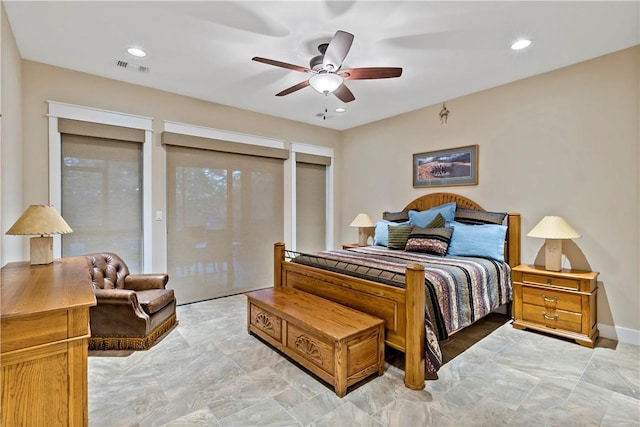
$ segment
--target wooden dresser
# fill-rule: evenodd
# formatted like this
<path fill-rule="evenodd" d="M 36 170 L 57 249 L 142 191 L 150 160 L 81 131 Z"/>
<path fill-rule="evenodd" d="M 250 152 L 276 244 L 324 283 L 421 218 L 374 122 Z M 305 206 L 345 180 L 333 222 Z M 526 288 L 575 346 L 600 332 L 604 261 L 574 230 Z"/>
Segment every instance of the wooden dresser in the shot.
<path fill-rule="evenodd" d="M 1 418 L 3 426 L 88 426 L 87 376 L 89 324 L 89 308 L 96 304 L 86 261 L 84 257 L 56 259 L 52 264 L 31 266 L 28 262 L 11 263 L 1 269 L 1 303 L 0 351 L 2 375 L 1 386 Z"/>

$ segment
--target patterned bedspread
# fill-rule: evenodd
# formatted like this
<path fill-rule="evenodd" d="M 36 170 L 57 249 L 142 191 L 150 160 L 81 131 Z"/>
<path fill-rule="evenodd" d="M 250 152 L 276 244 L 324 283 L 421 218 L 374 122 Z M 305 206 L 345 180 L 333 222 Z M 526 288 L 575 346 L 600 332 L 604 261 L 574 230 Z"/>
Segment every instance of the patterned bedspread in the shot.
<path fill-rule="evenodd" d="M 292 261 L 300 263 L 364 278 L 394 286 L 404 287 L 404 273 L 407 264 L 415 263 L 423 265 L 425 269 L 426 317 L 426 330 L 427 372 L 434 373 L 439 369 L 442 359 L 438 341 L 447 339 L 449 334 L 467 326 L 485 316 L 499 306 L 511 301 L 510 269 L 508 264 L 489 259 L 473 257 L 442 257 L 413 252 L 393 250 L 377 246 L 370 246 L 345 250 L 315 252 L 313 256 L 299 255 Z M 369 270 L 368 266 L 374 269 L 373 275 Z M 390 271 L 397 274 L 383 274 Z"/>

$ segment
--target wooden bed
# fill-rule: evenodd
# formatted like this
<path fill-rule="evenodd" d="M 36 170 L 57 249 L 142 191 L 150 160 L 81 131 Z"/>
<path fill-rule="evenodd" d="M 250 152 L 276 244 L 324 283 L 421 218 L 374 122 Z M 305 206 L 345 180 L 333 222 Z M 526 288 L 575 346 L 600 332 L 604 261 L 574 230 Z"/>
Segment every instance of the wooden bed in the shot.
<path fill-rule="evenodd" d="M 386 344 L 405 353 L 405 371 L 404 382 L 406 387 L 417 390 L 425 388 L 425 279 L 423 266 L 418 264 L 408 264 L 405 274 L 405 289 L 291 262 L 285 259 L 285 245 L 277 242 L 274 247 L 274 288 L 290 287 L 314 294 L 385 320 L 385 340 Z M 415 210 L 422 211 L 445 203 L 456 202 L 457 206 L 464 208 L 485 211 L 480 205 L 463 196 L 441 192 L 422 196 L 405 205 L 404 210 Z M 509 213 L 506 218 L 507 234 L 505 245 L 505 260 L 512 268 L 520 263 L 520 250 L 521 240 L 520 215 L 516 213 Z"/>

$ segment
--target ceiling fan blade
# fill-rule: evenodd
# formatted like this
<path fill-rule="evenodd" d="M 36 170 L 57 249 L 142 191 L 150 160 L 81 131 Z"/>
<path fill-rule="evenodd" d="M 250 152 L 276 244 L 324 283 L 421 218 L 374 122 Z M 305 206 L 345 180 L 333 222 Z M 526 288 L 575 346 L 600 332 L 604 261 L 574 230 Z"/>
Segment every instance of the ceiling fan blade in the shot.
<path fill-rule="evenodd" d="M 353 101 L 355 98 L 353 94 L 348 88 L 345 84 L 342 84 L 332 93 L 343 102 L 346 103 Z"/>
<path fill-rule="evenodd" d="M 284 96 L 309 86 L 309 82 L 310 81 L 306 80 L 302 82 L 282 91 L 276 94 L 276 96 Z"/>
<path fill-rule="evenodd" d="M 338 74 L 346 80 L 380 79 L 400 77 L 402 73 L 402 68 L 396 67 L 372 67 L 368 68 L 357 68 L 341 70 Z"/>
<path fill-rule="evenodd" d="M 265 58 L 258 57 L 254 57 L 252 60 L 270 65 L 301 72 L 312 72 L 309 68 L 304 67 L 279 61 Z"/>
<path fill-rule="evenodd" d="M 323 68 L 328 71 L 337 71 L 341 66 L 351 47 L 354 38 L 353 34 L 338 30 L 330 42 L 323 56 Z"/>

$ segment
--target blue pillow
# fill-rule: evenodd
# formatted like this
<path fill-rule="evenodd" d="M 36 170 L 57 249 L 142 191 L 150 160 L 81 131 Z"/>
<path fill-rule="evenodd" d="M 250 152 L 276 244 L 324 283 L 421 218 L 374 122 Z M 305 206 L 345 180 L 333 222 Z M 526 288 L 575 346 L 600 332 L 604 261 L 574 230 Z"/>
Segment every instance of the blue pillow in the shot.
<path fill-rule="evenodd" d="M 456 209 L 456 202 L 450 202 L 452 203 L 443 204 L 424 211 L 409 211 L 409 221 L 412 225 L 417 226 L 425 229 L 431 221 L 440 213 L 444 218 L 446 222 L 454 221 Z"/>
<path fill-rule="evenodd" d="M 383 220 L 379 220 L 376 224 L 375 228 L 374 239 L 374 245 L 383 246 L 388 246 L 388 226 L 396 226 L 409 225 L 409 221 L 400 223 Z"/>
<path fill-rule="evenodd" d="M 504 248 L 507 226 L 490 224 L 480 225 L 467 225 L 454 221 L 446 225 L 452 225 L 454 229 L 448 249 L 447 255 L 458 256 L 475 256 L 493 259 L 499 261 L 504 262 Z"/>

